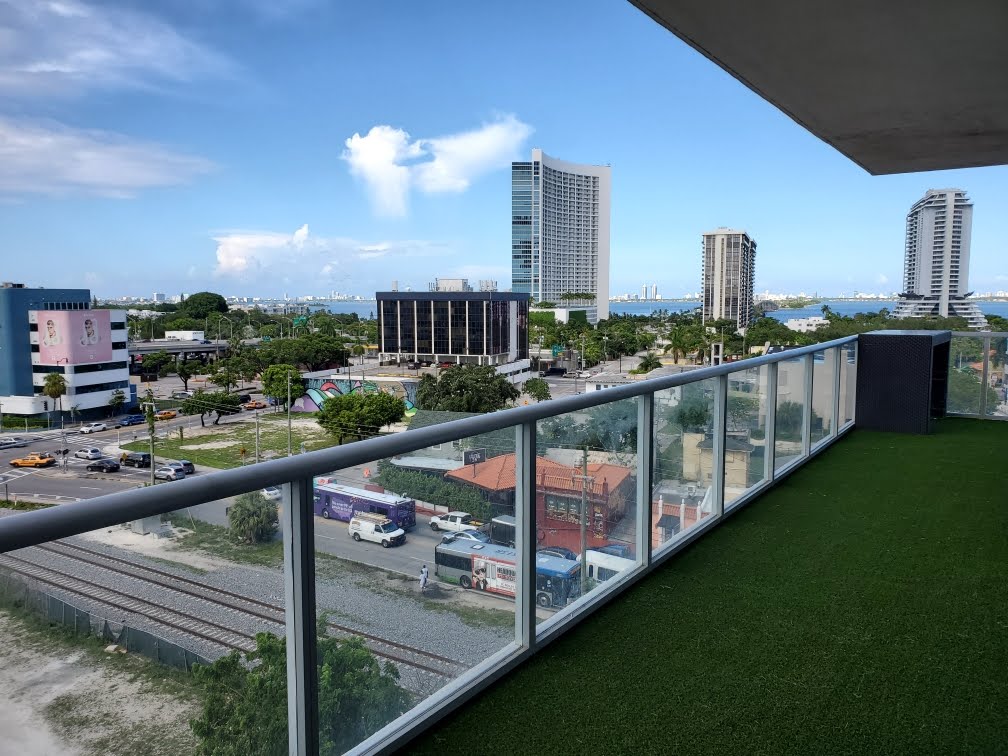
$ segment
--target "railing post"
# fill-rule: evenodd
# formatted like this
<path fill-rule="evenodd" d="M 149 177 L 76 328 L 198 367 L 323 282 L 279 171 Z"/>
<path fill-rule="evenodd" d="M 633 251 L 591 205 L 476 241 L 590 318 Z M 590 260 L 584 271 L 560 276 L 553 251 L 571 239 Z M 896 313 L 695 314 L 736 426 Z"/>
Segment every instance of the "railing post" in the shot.
<path fill-rule="evenodd" d="M 637 454 L 637 463 L 636 467 L 637 483 L 636 551 L 638 564 L 646 567 L 651 561 L 653 520 L 652 499 L 654 416 L 654 394 L 650 393 L 638 397 Z"/>
<path fill-rule="evenodd" d="M 802 458 L 808 458 L 811 447 L 811 430 L 814 362 L 814 353 L 803 355 L 804 373 L 802 447 Z"/>
<path fill-rule="evenodd" d="M 534 650 L 536 635 L 536 552 L 537 547 L 536 502 L 536 422 L 527 422 L 516 427 L 516 484 L 515 491 L 516 547 L 515 640 L 520 647 Z"/>
<path fill-rule="evenodd" d="M 284 577 L 285 584 L 288 729 L 288 751 L 293 756 L 314 756 L 319 750 L 318 701 L 313 494 L 313 480 L 309 478 L 296 480 L 284 485 L 284 505 L 280 508 L 283 527 Z"/>
<path fill-rule="evenodd" d="M 774 362 L 767 365 L 766 411 L 764 439 L 764 478 L 768 483 L 773 481 L 775 470 L 775 430 L 777 395 L 778 363 Z"/>
<path fill-rule="evenodd" d="M 852 421 L 856 426 L 856 418 L 857 396 L 856 397 L 857 386 L 856 373 L 858 368 L 859 356 L 859 340 L 855 339 L 852 343 L 853 347 L 853 361 L 852 366 L 855 373 L 854 378 L 849 380 L 850 385 L 848 389 L 851 393 L 851 397 L 849 401 L 852 408 Z"/>
<path fill-rule="evenodd" d="M 838 434 L 841 417 L 840 395 L 841 379 L 841 361 L 843 354 L 841 347 L 836 347 L 830 350 L 833 355 L 834 374 L 833 375 L 833 399 L 832 408 L 833 416 L 831 425 L 830 436 L 835 438 Z"/>
<path fill-rule="evenodd" d="M 726 446 L 726 408 L 728 381 L 727 375 L 722 375 L 717 377 L 714 401 L 712 460 L 712 486 L 714 514 L 719 517 L 724 514 L 724 481 Z"/>
<path fill-rule="evenodd" d="M 982 378 L 980 409 L 980 417 L 987 417 L 987 399 L 989 383 L 990 356 L 991 336 L 987 335 L 983 337 L 983 355 Z"/>

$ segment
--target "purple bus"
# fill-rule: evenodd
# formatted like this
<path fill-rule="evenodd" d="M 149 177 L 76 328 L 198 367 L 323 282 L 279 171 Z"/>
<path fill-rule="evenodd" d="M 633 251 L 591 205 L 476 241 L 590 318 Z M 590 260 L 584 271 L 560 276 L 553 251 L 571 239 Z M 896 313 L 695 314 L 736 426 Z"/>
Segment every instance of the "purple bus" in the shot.
<path fill-rule="evenodd" d="M 314 514 L 327 519 L 333 518 L 343 521 L 348 521 L 357 513 L 373 513 L 386 516 L 404 530 L 409 530 L 416 525 L 415 501 L 396 495 L 360 489 L 329 482 L 315 482 L 314 487 Z"/>

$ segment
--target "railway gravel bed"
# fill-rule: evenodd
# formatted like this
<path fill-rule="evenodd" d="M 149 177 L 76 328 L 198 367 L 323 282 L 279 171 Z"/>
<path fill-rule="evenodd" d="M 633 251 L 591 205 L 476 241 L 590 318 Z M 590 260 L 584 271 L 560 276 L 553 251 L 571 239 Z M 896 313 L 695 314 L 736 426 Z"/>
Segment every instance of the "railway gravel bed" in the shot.
<path fill-rule="evenodd" d="M 442 686 L 448 679 L 497 651 L 513 637 L 510 628 L 466 624 L 455 614 L 409 593 L 416 587 L 408 581 L 389 589 L 385 574 L 354 565 L 336 568 L 336 577 L 319 577 L 316 588 L 319 606 L 340 629 L 329 630 L 338 636 L 351 632 L 373 636 L 364 640 L 381 657 L 392 658 L 400 672 L 401 683 L 415 693 L 428 694 Z M 282 614 L 268 607 L 283 607 L 284 597 L 281 571 L 228 563 L 207 573 L 197 573 L 184 567 L 90 539 L 70 538 L 62 545 L 20 550 L 11 555 L 41 566 L 56 569 L 163 606 L 166 610 L 193 614 L 249 637 L 260 631 L 283 633 Z M 221 643 L 186 635 L 140 614 L 131 614 L 49 585 L 47 590 L 78 605 L 177 642 L 212 660 L 228 651 Z M 205 598 L 187 595 L 147 581 L 151 578 L 205 594 Z M 121 574 L 135 564 L 148 579 Z M 80 560 L 102 562 L 103 555 L 128 564 L 110 561 L 103 567 Z M 213 600 L 213 590 L 231 594 Z M 385 638 L 394 646 L 379 642 Z M 258 610 L 259 618 L 248 613 Z"/>

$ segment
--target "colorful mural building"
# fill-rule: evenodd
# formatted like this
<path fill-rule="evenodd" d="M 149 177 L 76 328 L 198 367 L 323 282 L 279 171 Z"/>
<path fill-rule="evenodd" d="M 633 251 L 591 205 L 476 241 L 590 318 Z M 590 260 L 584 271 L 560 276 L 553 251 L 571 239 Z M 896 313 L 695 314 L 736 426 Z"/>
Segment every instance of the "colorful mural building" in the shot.
<path fill-rule="evenodd" d="M 326 398 L 356 393 L 371 394 L 386 393 L 403 400 L 406 406 L 406 417 L 412 417 L 416 412 L 416 392 L 418 384 L 418 379 L 392 376 L 352 377 L 334 375 L 325 377 L 307 377 L 305 381 L 307 386 L 305 394 L 292 401 L 290 409 L 294 412 L 314 413 L 318 411 Z"/>
<path fill-rule="evenodd" d="M 539 455 L 536 460 L 536 478 L 537 546 L 562 546 L 577 552 L 581 551 L 581 509 L 583 496 L 587 501 L 587 548 L 597 548 L 615 540 L 626 541 L 634 526 L 632 513 L 635 484 L 631 468 L 605 463 L 589 463 L 586 480 L 581 467 L 565 465 Z M 447 480 L 472 486 L 480 490 L 488 500 L 513 514 L 515 501 L 515 454 L 505 454 L 492 457 L 483 462 L 462 466 L 445 474 Z"/>

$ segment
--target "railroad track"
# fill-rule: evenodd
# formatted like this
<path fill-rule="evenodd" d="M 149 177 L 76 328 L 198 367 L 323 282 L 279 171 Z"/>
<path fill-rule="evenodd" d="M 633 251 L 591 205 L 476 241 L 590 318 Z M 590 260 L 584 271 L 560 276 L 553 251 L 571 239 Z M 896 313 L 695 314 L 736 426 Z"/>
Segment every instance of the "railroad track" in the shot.
<path fill-rule="evenodd" d="M 281 635 L 286 624 L 284 606 L 273 604 L 212 586 L 201 581 L 184 577 L 65 541 L 58 541 L 33 547 L 138 580 L 157 585 L 163 588 L 253 617 L 279 627 Z M 359 637 L 375 655 L 392 662 L 446 678 L 454 678 L 469 668 L 466 665 L 444 656 L 352 628 L 329 620 L 328 629 L 337 637 Z M 254 636 L 248 636 L 254 649 Z"/>
<path fill-rule="evenodd" d="M 256 645 L 254 636 L 178 610 L 170 609 L 154 603 L 99 584 L 55 569 L 39 565 L 8 554 L 0 555 L 0 565 L 12 572 L 67 592 L 83 596 L 111 607 L 131 612 L 188 635 L 197 637 L 232 650 L 247 652 L 254 650 Z"/>

